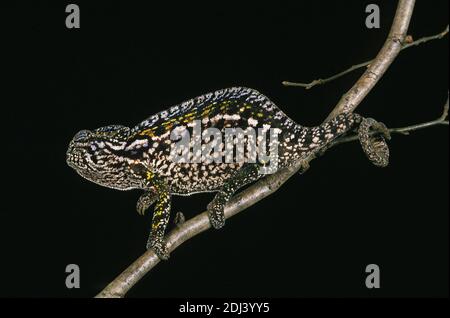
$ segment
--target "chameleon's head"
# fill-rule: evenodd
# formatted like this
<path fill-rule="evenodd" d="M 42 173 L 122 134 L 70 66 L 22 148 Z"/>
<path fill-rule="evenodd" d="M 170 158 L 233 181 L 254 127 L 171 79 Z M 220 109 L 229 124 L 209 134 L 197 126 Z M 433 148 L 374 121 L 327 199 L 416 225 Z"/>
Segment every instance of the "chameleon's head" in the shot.
<path fill-rule="evenodd" d="M 83 177 L 100 185 L 121 190 L 126 190 L 133 187 L 132 181 L 129 177 L 127 161 L 123 156 L 126 141 L 129 131 L 128 127 L 116 125 L 112 125 L 92 130 L 83 130 L 78 132 L 71 141 L 68 148 L 66 160 L 67 164 Z"/>

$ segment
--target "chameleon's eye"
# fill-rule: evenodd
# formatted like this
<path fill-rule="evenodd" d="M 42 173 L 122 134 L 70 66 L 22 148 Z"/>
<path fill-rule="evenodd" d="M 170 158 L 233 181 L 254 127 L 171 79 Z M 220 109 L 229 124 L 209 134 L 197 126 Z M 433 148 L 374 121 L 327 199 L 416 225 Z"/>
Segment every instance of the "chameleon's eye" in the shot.
<path fill-rule="evenodd" d="M 81 130 L 74 136 L 73 140 L 76 142 L 84 141 L 90 135 L 90 131 L 88 130 Z"/>
<path fill-rule="evenodd" d="M 98 159 L 97 156 L 92 156 L 91 159 L 94 164 L 97 164 L 98 163 Z"/>

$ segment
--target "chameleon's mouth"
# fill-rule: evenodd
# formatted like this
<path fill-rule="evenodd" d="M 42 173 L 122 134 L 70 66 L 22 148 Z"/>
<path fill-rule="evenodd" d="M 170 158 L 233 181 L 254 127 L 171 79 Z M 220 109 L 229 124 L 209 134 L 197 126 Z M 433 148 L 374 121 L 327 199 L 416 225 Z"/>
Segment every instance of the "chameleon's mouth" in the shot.
<path fill-rule="evenodd" d="M 86 151 L 81 148 L 76 147 L 72 144 L 71 144 L 66 154 L 66 163 L 72 168 L 76 170 L 81 169 L 86 169 L 87 167 L 84 157 L 85 157 L 85 152 Z"/>

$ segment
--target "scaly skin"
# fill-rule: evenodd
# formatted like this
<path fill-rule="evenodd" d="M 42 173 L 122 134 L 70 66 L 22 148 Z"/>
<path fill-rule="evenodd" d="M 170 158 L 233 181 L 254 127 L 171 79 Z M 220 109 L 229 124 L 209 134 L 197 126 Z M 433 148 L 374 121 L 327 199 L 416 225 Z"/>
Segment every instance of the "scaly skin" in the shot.
<path fill-rule="evenodd" d="M 388 152 L 382 136 L 373 137 L 369 129 L 373 127 L 387 136 L 385 126 L 370 119 L 365 119 L 356 114 L 345 113 L 317 127 L 304 127 L 297 124 L 283 113 L 278 107 L 265 96 L 252 89 L 240 87 L 234 87 L 199 96 L 177 105 L 152 116 L 131 129 L 120 125 L 112 125 L 90 131 L 86 130 L 78 132 L 70 143 L 67 153 L 67 163 L 85 178 L 100 185 L 120 190 L 141 189 L 145 191 L 138 201 L 137 210 L 141 215 L 156 201 L 152 224 L 152 228 L 147 248 L 154 248 L 161 260 L 169 257 L 163 238 L 169 220 L 171 201 L 171 195 L 189 195 L 201 192 L 217 192 L 216 197 L 208 206 L 210 220 L 214 229 L 224 226 L 224 206 L 237 190 L 247 184 L 255 181 L 262 176 L 259 169 L 263 164 L 249 160 L 245 155 L 242 161 L 229 163 L 203 160 L 193 151 L 189 156 L 190 162 L 174 162 L 170 147 L 178 141 L 170 139 L 171 132 L 178 129 L 181 133 L 199 128 L 195 127 L 199 122 L 202 133 L 205 129 L 215 127 L 224 136 L 226 128 L 276 129 L 278 136 L 278 168 L 285 167 L 314 153 L 323 150 L 334 140 L 351 130 L 359 128 L 360 141 L 366 154 L 377 166 L 386 166 L 388 161 Z M 218 141 L 211 139 L 210 145 L 217 146 L 219 157 L 224 158 L 224 137 Z M 245 135 L 243 140 L 248 141 L 250 137 Z M 193 139 L 189 145 L 193 148 Z"/>

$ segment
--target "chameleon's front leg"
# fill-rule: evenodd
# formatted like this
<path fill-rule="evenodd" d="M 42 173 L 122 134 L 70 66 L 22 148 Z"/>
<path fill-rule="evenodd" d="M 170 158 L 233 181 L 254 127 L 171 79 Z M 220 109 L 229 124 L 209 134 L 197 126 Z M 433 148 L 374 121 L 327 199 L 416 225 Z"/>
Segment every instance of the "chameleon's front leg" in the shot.
<path fill-rule="evenodd" d="M 153 248 L 160 259 L 167 260 L 169 256 L 164 240 L 165 229 L 166 229 L 170 217 L 171 201 L 170 189 L 165 181 L 146 168 L 141 164 L 133 166 L 133 170 L 135 173 L 140 175 L 145 182 L 145 187 L 151 190 L 140 197 L 137 204 L 138 212 L 143 209 L 143 213 L 156 199 L 156 203 L 152 220 L 151 230 L 147 244 L 147 249 Z"/>
<path fill-rule="evenodd" d="M 247 184 L 257 180 L 261 175 L 259 171 L 259 166 L 256 164 L 246 164 L 240 169 L 236 173 L 228 182 L 224 184 L 215 197 L 208 205 L 207 209 L 209 218 L 211 224 L 215 229 L 219 229 L 224 226 L 225 221 L 224 208 L 226 204 L 237 190 Z"/>
<path fill-rule="evenodd" d="M 148 240 L 147 245 L 147 249 L 153 248 L 160 259 L 166 260 L 170 257 L 168 252 L 163 237 L 164 239 L 165 230 L 169 221 L 170 216 L 171 204 L 171 196 L 167 185 L 165 182 L 158 186 L 158 199 L 156 203 L 152 220 L 151 231 Z"/>

